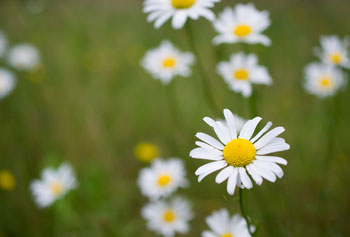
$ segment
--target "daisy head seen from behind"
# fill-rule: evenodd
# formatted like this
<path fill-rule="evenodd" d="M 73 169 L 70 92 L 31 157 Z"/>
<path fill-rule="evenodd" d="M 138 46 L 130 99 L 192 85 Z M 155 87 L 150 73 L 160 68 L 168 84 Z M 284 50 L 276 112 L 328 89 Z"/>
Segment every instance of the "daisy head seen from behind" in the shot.
<path fill-rule="evenodd" d="M 156 201 L 148 204 L 142 209 L 141 214 L 143 218 L 147 221 L 147 225 L 150 230 L 154 231 L 159 234 L 166 237 L 173 237 L 176 233 L 185 234 L 189 231 L 189 222 L 193 217 L 192 209 L 191 205 L 187 200 L 180 197 L 175 197 L 169 201 L 161 200 Z"/>
<path fill-rule="evenodd" d="M 19 44 L 10 49 L 8 53 L 7 60 L 9 64 L 9 65 L 18 70 L 22 70 L 25 71 L 34 69 L 35 67 L 39 65 L 40 61 L 40 56 L 37 48 L 32 45 L 28 44 Z"/>
<path fill-rule="evenodd" d="M 142 65 L 144 69 L 150 73 L 154 78 L 160 80 L 165 84 L 167 84 L 176 76 L 188 77 L 192 73 L 190 68 L 194 61 L 194 54 L 187 52 L 182 52 L 175 47 L 170 41 L 164 40 L 158 48 L 152 49 L 147 52 L 142 61 Z"/>
<path fill-rule="evenodd" d="M 42 208 L 47 207 L 53 204 L 57 200 L 65 196 L 69 190 L 76 188 L 77 182 L 71 165 L 65 162 L 60 165 L 57 170 L 51 168 L 47 168 L 42 171 L 41 179 L 32 181 L 30 187 L 35 200 L 38 206 Z"/>
<path fill-rule="evenodd" d="M 148 14 L 147 20 L 150 22 L 154 21 L 155 28 L 158 28 L 164 24 L 168 20 L 172 17 L 172 28 L 179 29 L 183 27 L 189 17 L 190 19 L 196 20 L 200 17 L 204 17 L 210 21 L 214 20 L 215 16 L 213 12 L 209 8 L 213 8 L 215 3 L 221 0 L 144 0 L 144 6 L 143 11 Z"/>
<path fill-rule="evenodd" d="M 213 22 L 214 27 L 218 34 L 213 40 L 214 44 L 229 43 L 234 43 L 241 42 L 251 44 L 256 44 L 260 43 L 268 47 L 271 43 L 270 39 L 266 36 L 261 33 L 270 26 L 269 12 L 265 11 L 258 11 L 253 4 L 238 4 L 233 9 L 229 7 L 225 8 L 223 12 L 219 16 L 217 20 Z"/>
<path fill-rule="evenodd" d="M 340 69 L 333 66 L 320 63 L 311 63 L 306 66 L 304 73 L 304 87 L 306 91 L 319 97 L 322 98 L 328 97 L 334 95 L 342 87 L 346 85 L 345 76 Z"/>
<path fill-rule="evenodd" d="M 140 174 L 138 180 L 138 185 L 143 195 L 153 200 L 155 200 L 161 197 L 165 197 L 177 190 L 180 187 L 185 187 L 189 184 L 186 178 L 186 173 L 185 168 L 183 163 L 180 159 L 176 158 L 172 158 L 168 160 L 157 159 L 152 162 L 150 167 L 144 168 L 140 171 Z"/>
<path fill-rule="evenodd" d="M 220 76 L 224 79 L 229 86 L 231 90 L 242 93 L 243 97 L 249 97 L 252 93 L 252 84 L 260 84 L 271 85 L 272 81 L 271 77 L 265 67 L 258 65 L 258 60 L 255 54 L 250 54 L 246 55 L 241 52 L 236 54 L 232 55 L 229 62 L 220 62 L 217 67 L 217 71 Z"/>
<path fill-rule="evenodd" d="M 268 155 L 272 153 L 288 150 L 290 147 L 283 138 L 277 137 L 286 130 L 282 127 L 277 127 L 268 131 L 273 124 L 269 121 L 259 132 L 255 132 L 257 125 L 262 119 L 260 116 L 247 121 L 243 126 L 240 132 L 237 132 L 235 118 L 230 110 L 224 109 L 226 124 L 207 117 L 203 120 L 213 128 L 219 140 L 211 136 L 201 132 L 196 134 L 196 137 L 201 140 L 195 143 L 198 147 L 194 149 L 189 153 L 191 158 L 210 160 L 210 162 L 198 168 L 195 173 L 198 177 L 199 182 L 208 175 L 216 171 L 220 170 L 215 179 L 216 183 L 221 183 L 227 180 L 227 192 L 233 196 L 236 187 L 251 189 L 253 186 L 251 178 L 255 181 L 256 184 L 261 185 L 264 179 L 274 183 L 277 177 L 280 178 L 285 174 L 278 164 L 286 165 L 287 161 L 281 157 Z"/>
<path fill-rule="evenodd" d="M 218 211 L 214 211 L 211 215 L 206 218 L 206 222 L 211 230 L 203 231 L 201 237 L 249 237 L 251 236 L 248 229 L 246 222 L 239 214 L 236 214 L 231 217 L 226 209 L 222 209 Z M 251 231 L 254 231 L 255 227 L 251 226 Z"/>
<path fill-rule="evenodd" d="M 10 94 L 16 85 L 16 82 L 14 74 L 8 70 L 3 68 L 0 68 L 0 100 Z"/>

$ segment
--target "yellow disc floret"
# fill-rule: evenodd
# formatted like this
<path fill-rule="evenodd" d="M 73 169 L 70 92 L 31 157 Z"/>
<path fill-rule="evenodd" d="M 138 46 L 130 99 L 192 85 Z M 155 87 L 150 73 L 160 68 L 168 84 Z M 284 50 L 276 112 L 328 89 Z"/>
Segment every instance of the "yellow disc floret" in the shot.
<path fill-rule="evenodd" d="M 56 196 L 61 194 L 64 188 L 61 182 L 57 181 L 51 184 L 51 191 L 52 191 L 55 196 L 56 194 Z"/>
<path fill-rule="evenodd" d="M 327 89 L 331 87 L 332 87 L 333 83 L 332 79 L 330 77 L 324 76 L 326 77 L 322 77 L 319 82 L 321 87 L 322 88 Z"/>
<path fill-rule="evenodd" d="M 330 55 L 329 58 L 332 63 L 337 64 L 341 63 L 342 59 L 341 55 L 338 53 L 334 53 Z"/>
<path fill-rule="evenodd" d="M 250 26 L 246 25 L 238 25 L 233 31 L 234 34 L 238 37 L 244 37 L 250 34 L 252 30 Z"/>
<path fill-rule="evenodd" d="M 231 141 L 224 147 L 223 154 L 224 158 L 228 164 L 229 164 L 235 167 L 243 167 L 249 164 L 255 159 L 256 151 L 256 150 L 253 144 L 248 140 L 240 138 Z"/>
<path fill-rule="evenodd" d="M 137 145 L 135 149 L 135 155 L 137 159 L 143 162 L 149 162 L 158 157 L 159 153 L 159 149 L 154 145 L 150 143 L 142 142 Z"/>
<path fill-rule="evenodd" d="M 166 175 L 161 175 L 158 179 L 158 185 L 162 187 L 166 186 L 167 185 L 168 185 L 171 180 L 171 177 L 170 176 L 165 174 Z"/>
<path fill-rule="evenodd" d="M 194 4 L 196 0 L 171 0 L 172 6 L 177 9 L 184 9 L 189 8 Z"/>
<path fill-rule="evenodd" d="M 3 170 L 4 171 L 0 171 L 0 189 L 2 189 L 8 191 L 12 190 L 15 186 L 15 180 L 13 175 L 9 171 Z"/>
<path fill-rule="evenodd" d="M 235 79 L 240 80 L 248 80 L 249 76 L 249 74 L 247 70 L 243 69 L 238 69 L 240 70 L 236 70 L 234 73 L 234 75 Z"/>
<path fill-rule="evenodd" d="M 163 217 L 164 221 L 168 223 L 173 222 L 175 220 L 176 216 L 174 212 L 175 211 L 169 210 L 168 210 L 164 212 Z"/>
<path fill-rule="evenodd" d="M 227 233 L 220 235 L 220 237 L 234 237 L 234 235 L 230 233 Z"/>
<path fill-rule="evenodd" d="M 163 61 L 163 67 L 168 68 L 173 68 L 175 65 L 175 59 L 171 57 L 167 58 Z"/>

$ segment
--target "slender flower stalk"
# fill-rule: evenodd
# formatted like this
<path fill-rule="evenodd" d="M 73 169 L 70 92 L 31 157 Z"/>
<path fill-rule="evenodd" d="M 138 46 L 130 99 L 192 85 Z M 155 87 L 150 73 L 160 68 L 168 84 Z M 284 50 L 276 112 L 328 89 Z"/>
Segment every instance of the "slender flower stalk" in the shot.
<path fill-rule="evenodd" d="M 254 232 L 252 232 L 251 225 L 250 221 L 246 213 L 244 206 L 244 190 L 241 188 L 239 188 L 239 202 L 241 213 L 246 222 L 248 229 L 249 233 L 252 237 L 256 235 L 258 231 L 258 227 Z"/>

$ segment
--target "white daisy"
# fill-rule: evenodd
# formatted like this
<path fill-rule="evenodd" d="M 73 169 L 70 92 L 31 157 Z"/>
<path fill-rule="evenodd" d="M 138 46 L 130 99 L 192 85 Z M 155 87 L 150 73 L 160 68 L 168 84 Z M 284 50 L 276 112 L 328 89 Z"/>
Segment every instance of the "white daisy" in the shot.
<path fill-rule="evenodd" d="M 337 66 L 341 66 L 346 68 L 350 68 L 350 61 L 348 52 L 350 44 L 350 38 L 346 37 L 343 41 L 337 36 L 322 36 L 320 41 L 321 43 L 321 49 L 317 48 L 316 47 L 315 54 L 321 59 L 323 63 Z"/>
<path fill-rule="evenodd" d="M 253 4 L 237 4 L 235 8 L 231 8 L 227 7 L 219 16 L 217 20 L 213 24 L 215 29 L 219 35 L 214 38 L 213 41 L 215 44 L 228 43 L 233 43 L 242 42 L 250 44 L 255 44 L 260 43 L 268 47 L 271 43 L 270 39 L 266 36 L 262 34 L 265 29 L 269 27 L 270 23 L 269 14 L 267 11 L 258 11 Z"/>
<path fill-rule="evenodd" d="M 276 176 L 280 178 L 283 176 L 283 171 L 276 163 L 286 165 L 287 161 L 282 158 L 275 156 L 265 156 L 268 154 L 288 150 L 290 147 L 283 138 L 277 137 L 286 130 L 282 127 L 277 127 L 267 132 L 273 123 L 268 122 L 264 128 L 254 136 L 254 132 L 262 117 L 257 117 L 247 121 L 238 135 L 235 123 L 235 118 L 230 110 L 225 109 L 224 113 L 227 125 L 218 121 L 205 117 L 204 121 L 213 128 L 220 141 L 204 133 L 197 133 L 195 136 L 204 142 L 198 141 L 196 143 L 199 147 L 194 149 L 189 153 L 192 158 L 211 160 L 211 162 L 198 168 L 195 173 L 198 177 L 199 182 L 208 175 L 216 171 L 221 170 L 216 177 L 216 182 L 221 183 L 228 179 L 227 188 L 228 193 L 233 195 L 237 184 L 241 188 L 251 189 L 253 185 L 247 171 L 253 179 L 258 185 L 262 184 L 263 178 L 272 182 L 276 182 Z"/>
<path fill-rule="evenodd" d="M 191 205 L 188 201 L 179 197 L 177 197 L 169 201 L 157 200 L 159 201 L 149 203 L 142 209 L 141 214 L 143 218 L 147 220 L 147 225 L 149 229 L 154 231 L 163 236 L 168 237 L 172 237 L 177 233 L 184 234 L 188 232 L 189 228 L 188 222 L 193 218 L 193 215 Z"/>
<path fill-rule="evenodd" d="M 208 9 L 214 7 L 214 3 L 221 1 L 219 0 L 145 0 L 143 10 L 145 13 L 149 13 L 147 20 L 150 22 L 155 21 L 155 28 L 158 28 L 164 24 L 168 19 L 172 18 L 172 24 L 173 28 L 178 29 L 182 28 L 188 18 L 196 20 L 201 16 L 206 18 L 211 21 L 215 19 L 214 13 Z"/>
<path fill-rule="evenodd" d="M 0 68 L 0 99 L 5 97 L 11 93 L 14 88 L 16 84 L 16 82 L 14 74 L 7 70 L 8 69 Z"/>
<path fill-rule="evenodd" d="M 341 70 L 331 65 L 327 65 L 319 63 L 310 63 L 305 69 L 305 73 L 304 87 L 309 93 L 314 94 L 322 98 L 334 95 L 340 88 L 346 85 L 345 76 Z"/>
<path fill-rule="evenodd" d="M 230 89 L 237 92 L 241 92 L 244 97 L 249 97 L 252 93 L 252 83 L 259 84 L 272 85 L 272 80 L 266 68 L 262 66 L 258 65 L 258 60 L 256 55 L 252 54 L 245 55 L 245 54 L 241 52 L 236 54 L 232 55 L 229 62 L 220 62 L 217 67 L 217 71 L 229 85 Z"/>
<path fill-rule="evenodd" d="M 19 70 L 30 70 L 34 68 L 39 64 L 40 60 L 40 56 L 38 51 L 37 48 L 29 44 L 19 44 L 10 49 L 7 60 L 8 60 L 9 65 Z"/>
<path fill-rule="evenodd" d="M 235 215 L 231 217 L 226 209 L 222 209 L 214 212 L 206 218 L 206 221 L 211 230 L 202 232 L 202 237 L 250 237 L 250 236 L 246 222 L 239 214 L 235 214 Z M 250 228 L 252 232 L 256 228 L 252 226 Z"/>
<path fill-rule="evenodd" d="M 178 75 L 184 77 L 188 77 L 191 73 L 190 67 L 194 61 L 194 54 L 187 52 L 183 53 L 168 41 L 167 40 L 162 42 L 160 46 L 157 48 L 149 50 L 142 61 L 142 66 L 156 79 L 161 80 L 164 84 L 168 84 L 174 77 Z"/>
<path fill-rule="evenodd" d="M 7 39 L 5 35 L 1 30 L 0 33 L 0 58 L 4 55 L 7 47 Z"/>
<path fill-rule="evenodd" d="M 188 183 L 187 179 L 185 177 L 185 168 L 183 162 L 179 159 L 173 158 L 168 160 L 157 159 L 152 162 L 150 167 L 144 168 L 140 171 L 140 174 L 138 180 L 138 184 L 141 190 L 142 194 L 153 200 L 163 197 L 167 196 L 175 191 L 180 187 L 186 187 Z"/>
<path fill-rule="evenodd" d="M 74 172 L 70 164 L 63 162 L 57 170 L 51 168 L 47 168 L 43 170 L 40 180 L 33 180 L 30 186 L 33 195 L 38 206 L 42 208 L 47 207 L 54 203 L 58 199 L 64 197 L 69 190 L 76 188 L 77 182 L 75 177 Z"/>

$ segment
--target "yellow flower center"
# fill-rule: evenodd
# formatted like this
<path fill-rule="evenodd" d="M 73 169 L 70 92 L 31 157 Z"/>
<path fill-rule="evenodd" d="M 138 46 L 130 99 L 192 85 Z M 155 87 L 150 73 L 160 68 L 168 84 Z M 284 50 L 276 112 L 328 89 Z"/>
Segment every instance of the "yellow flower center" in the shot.
<path fill-rule="evenodd" d="M 220 235 L 220 237 L 234 237 L 234 235 L 230 233 L 227 233 Z"/>
<path fill-rule="evenodd" d="M 168 68 L 173 68 L 175 65 L 175 59 L 170 57 L 168 58 L 166 58 L 163 62 L 163 67 Z"/>
<path fill-rule="evenodd" d="M 248 80 L 249 76 L 249 74 L 247 70 L 243 69 L 238 69 L 240 70 L 236 70 L 234 73 L 234 75 L 235 79 L 240 80 Z"/>
<path fill-rule="evenodd" d="M 171 180 L 171 177 L 168 175 L 161 175 L 158 179 L 158 185 L 162 187 L 163 187 L 167 185 L 168 185 Z"/>
<path fill-rule="evenodd" d="M 176 217 L 174 211 L 170 210 L 168 210 L 164 212 L 163 217 L 164 221 L 168 223 L 170 223 L 174 221 Z"/>
<path fill-rule="evenodd" d="M 57 181 L 55 182 L 51 185 L 51 189 L 54 195 L 56 195 L 56 196 L 62 193 L 63 189 L 63 186 L 61 182 Z"/>
<path fill-rule="evenodd" d="M 326 76 L 324 78 L 323 76 L 320 80 L 320 86 L 323 88 L 327 89 L 331 87 L 333 83 L 331 78 Z"/>
<path fill-rule="evenodd" d="M 246 25 L 239 25 L 234 29 L 233 33 L 238 37 L 244 37 L 250 34 L 252 30 L 250 26 Z"/>
<path fill-rule="evenodd" d="M 333 64 L 337 64 L 341 63 L 342 59 L 341 55 L 338 53 L 333 53 L 335 54 L 331 54 L 329 57 L 331 62 L 335 63 Z"/>
<path fill-rule="evenodd" d="M 6 171 L 0 171 L 0 189 L 6 190 L 8 191 L 12 190 L 15 186 L 15 181 L 14 177 L 10 172 Z"/>
<path fill-rule="evenodd" d="M 159 153 L 159 152 L 158 148 L 154 145 L 149 143 L 141 143 L 137 145 L 135 149 L 135 155 L 137 159 L 143 162 L 149 162 L 153 160 L 154 158 L 158 157 Z"/>
<path fill-rule="evenodd" d="M 239 138 L 237 139 L 232 140 L 224 147 L 223 154 L 223 155 L 227 163 L 235 167 L 243 167 L 251 163 L 255 158 L 256 150 L 254 146 L 249 140 Z"/>
<path fill-rule="evenodd" d="M 184 9 L 189 8 L 194 4 L 196 0 L 171 0 L 171 2 L 174 8 L 179 9 Z"/>

